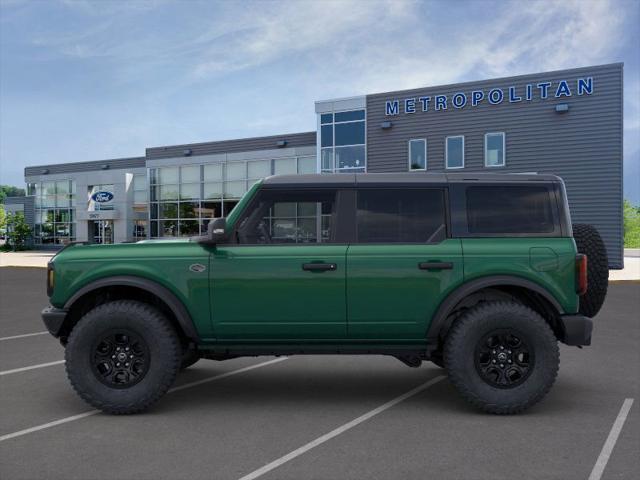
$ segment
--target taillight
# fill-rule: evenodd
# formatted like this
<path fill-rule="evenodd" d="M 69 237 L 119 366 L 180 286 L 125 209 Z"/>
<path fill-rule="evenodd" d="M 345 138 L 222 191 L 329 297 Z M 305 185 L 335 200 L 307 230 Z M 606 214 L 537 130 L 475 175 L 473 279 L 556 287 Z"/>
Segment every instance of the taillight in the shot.
<path fill-rule="evenodd" d="M 579 295 L 583 295 L 587 292 L 588 286 L 587 263 L 587 256 L 583 254 L 578 254 L 576 257 L 576 291 Z"/>
<path fill-rule="evenodd" d="M 53 263 L 48 263 L 47 268 L 47 294 L 50 298 L 52 296 L 55 283 L 55 272 L 54 268 Z"/>

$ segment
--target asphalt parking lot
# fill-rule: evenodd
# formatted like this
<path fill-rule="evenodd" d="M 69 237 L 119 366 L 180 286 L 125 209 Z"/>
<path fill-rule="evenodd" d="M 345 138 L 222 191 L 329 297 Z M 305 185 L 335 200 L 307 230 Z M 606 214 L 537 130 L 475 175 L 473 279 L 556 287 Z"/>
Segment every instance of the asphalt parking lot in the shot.
<path fill-rule="evenodd" d="M 43 268 L 0 268 L 0 479 L 242 479 L 494 479 L 637 479 L 640 471 L 640 348 L 640 284 L 612 285 L 604 308 L 595 321 L 594 345 L 581 350 L 562 346 L 560 375 L 546 399 L 523 415 L 502 417 L 479 413 L 467 405 L 448 382 L 443 371 L 429 363 L 412 370 L 393 358 L 324 356 L 237 359 L 224 362 L 201 361 L 180 375 L 176 388 L 147 413 L 133 416 L 111 416 L 94 412 L 73 393 L 64 373 L 63 350 L 57 341 L 44 333 L 38 311 L 47 304 Z M 631 404 L 624 424 L 620 413 Z"/>

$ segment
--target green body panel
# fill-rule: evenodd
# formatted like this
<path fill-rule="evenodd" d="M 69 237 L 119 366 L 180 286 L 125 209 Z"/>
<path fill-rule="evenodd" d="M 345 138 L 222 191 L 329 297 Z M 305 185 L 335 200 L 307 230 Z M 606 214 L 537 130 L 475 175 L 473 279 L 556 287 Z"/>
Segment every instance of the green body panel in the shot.
<path fill-rule="evenodd" d="M 205 246 L 185 239 L 181 242 L 171 241 L 161 241 L 145 243 L 104 245 L 81 245 L 73 246 L 61 252 L 53 260 L 56 276 L 54 293 L 50 300 L 51 304 L 60 308 L 80 289 L 93 281 L 108 277 L 127 275 L 148 279 L 167 288 L 182 302 L 190 314 L 196 328 L 203 336 L 212 334 L 209 304 L 208 268 L 202 272 L 194 272 L 189 269 L 190 265 L 198 263 L 208 267 L 209 261 L 209 251 Z"/>
<path fill-rule="evenodd" d="M 464 281 L 468 282 L 474 279 L 494 275 L 510 275 L 532 281 L 549 292 L 560 304 L 565 313 L 578 313 L 578 297 L 575 291 L 575 268 L 576 248 L 573 238 L 557 238 L 525 237 L 519 238 L 466 238 L 462 240 L 462 248 L 464 256 Z"/>
<path fill-rule="evenodd" d="M 348 248 L 347 263 L 348 335 L 350 339 L 399 340 L 424 341 L 431 318 L 440 303 L 448 293 L 463 282 L 463 259 L 460 239 L 450 239 L 434 245 L 353 245 Z M 422 262 L 451 262 L 454 268 L 441 270 L 420 270 L 417 265 Z"/>
<path fill-rule="evenodd" d="M 345 259 L 347 245 L 309 244 L 294 245 L 222 245 L 214 247 L 211 259 L 211 304 L 215 335 L 220 340 L 242 339 L 253 340 L 333 339 L 346 337 Z M 334 271 L 314 272 L 302 270 L 302 263 L 333 263 L 337 267 Z"/>

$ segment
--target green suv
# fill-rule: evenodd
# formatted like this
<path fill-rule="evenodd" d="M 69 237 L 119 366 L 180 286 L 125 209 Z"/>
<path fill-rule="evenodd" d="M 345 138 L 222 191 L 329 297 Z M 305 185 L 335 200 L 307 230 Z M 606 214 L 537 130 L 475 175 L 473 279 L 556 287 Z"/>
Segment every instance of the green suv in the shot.
<path fill-rule="evenodd" d="M 202 358 L 224 360 L 243 356 L 312 354 L 382 354 L 396 357 L 410 367 L 418 367 L 425 359 L 445 368 L 452 383 L 470 403 L 488 412 L 504 414 L 521 412 L 546 395 L 557 376 L 559 361 L 558 341 L 575 346 L 590 345 L 593 318 L 605 299 L 608 275 L 606 251 L 598 232 L 588 225 L 571 225 L 563 180 L 551 175 L 397 173 L 272 176 L 254 184 L 228 216 L 209 221 L 207 236 L 112 245 L 73 244 L 60 251 L 48 265 L 47 284 L 51 305 L 41 313 L 48 329 L 66 348 L 66 369 L 72 385 L 81 397 L 96 408 L 119 415 L 145 410 L 170 389 L 178 372 Z"/>

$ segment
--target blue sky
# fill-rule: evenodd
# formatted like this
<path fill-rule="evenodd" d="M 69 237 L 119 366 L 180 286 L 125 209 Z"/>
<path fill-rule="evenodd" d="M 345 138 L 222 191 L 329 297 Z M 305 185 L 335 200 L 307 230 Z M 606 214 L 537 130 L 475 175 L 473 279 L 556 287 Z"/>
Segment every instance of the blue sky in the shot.
<path fill-rule="evenodd" d="M 0 0 L 0 183 L 23 185 L 23 166 L 144 155 L 144 147 L 311 130 L 315 130 L 314 100 L 621 61 L 625 63 L 625 195 L 640 204 L 640 4 L 637 0 L 491 1 L 309 1 L 216 2 L 212 1 L 48 1 Z"/>

